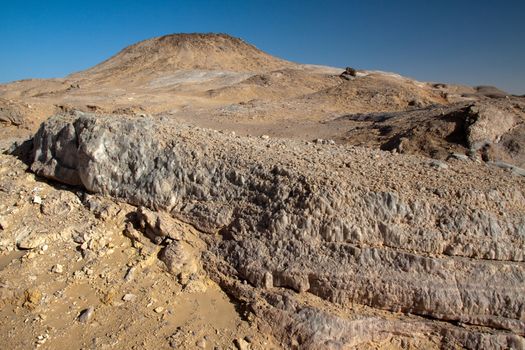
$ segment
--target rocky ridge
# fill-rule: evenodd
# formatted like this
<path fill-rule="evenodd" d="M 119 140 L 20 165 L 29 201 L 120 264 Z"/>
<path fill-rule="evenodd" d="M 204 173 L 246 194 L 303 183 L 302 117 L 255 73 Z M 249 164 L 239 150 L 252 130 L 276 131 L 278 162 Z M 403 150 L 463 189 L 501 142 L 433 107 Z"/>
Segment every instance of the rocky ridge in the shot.
<path fill-rule="evenodd" d="M 81 185 L 89 191 L 122 199 L 130 203 L 165 212 L 198 228 L 208 248 L 201 254 L 206 273 L 238 299 L 246 303 L 274 334 L 292 347 L 311 348 L 336 348 L 380 342 L 393 338 L 405 345 L 432 347 L 499 348 L 524 348 L 525 242 L 525 179 L 503 170 L 452 159 L 448 162 L 433 161 L 425 158 L 352 147 L 234 136 L 172 122 L 167 118 L 97 116 L 82 114 L 74 116 L 57 116 L 46 121 L 35 135 L 32 170 L 38 174 L 70 185 Z M 164 230 L 157 230 L 159 244 L 170 234 Z M 174 247 L 172 256 L 184 256 L 180 248 Z"/>

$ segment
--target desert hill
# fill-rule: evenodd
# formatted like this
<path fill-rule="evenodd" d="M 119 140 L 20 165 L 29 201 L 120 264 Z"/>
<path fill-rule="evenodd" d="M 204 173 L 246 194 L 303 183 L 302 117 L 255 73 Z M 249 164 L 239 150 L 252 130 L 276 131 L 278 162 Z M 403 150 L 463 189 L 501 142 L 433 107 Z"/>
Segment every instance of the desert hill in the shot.
<path fill-rule="evenodd" d="M 238 38 L 232 37 L 226 34 L 174 34 L 146 40 L 128 47 L 109 59 L 85 71 L 69 76 L 70 79 L 76 79 L 89 78 L 100 82 L 123 79 L 136 79 L 141 76 L 146 76 L 150 77 L 181 70 L 204 70 L 242 72 L 254 72 L 269 71 L 297 66 L 296 64 L 274 57 L 262 51 Z"/>

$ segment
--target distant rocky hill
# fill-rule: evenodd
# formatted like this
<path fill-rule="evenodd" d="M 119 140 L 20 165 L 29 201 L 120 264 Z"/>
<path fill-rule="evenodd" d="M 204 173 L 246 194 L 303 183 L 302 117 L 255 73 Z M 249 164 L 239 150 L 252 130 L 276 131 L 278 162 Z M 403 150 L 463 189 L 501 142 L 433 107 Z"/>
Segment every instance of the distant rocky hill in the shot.
<path fill-rule="evenodd" d="M 87 77 L 94 79 L 107 79 L 112 80 L 135 77 L 143 75 L 155 75 L 161 72 L 165 73 L 181 70 L 217 70 L 237 72 L 261 72 L 297 66 L 296 64 L 274 57 L 262 51 L 240 39 L 224 34 L 174 34 L 146 40 L 128 47 L 109 59 L 85 71 L 71 75 L 69 78 L 76 79 Z"/>

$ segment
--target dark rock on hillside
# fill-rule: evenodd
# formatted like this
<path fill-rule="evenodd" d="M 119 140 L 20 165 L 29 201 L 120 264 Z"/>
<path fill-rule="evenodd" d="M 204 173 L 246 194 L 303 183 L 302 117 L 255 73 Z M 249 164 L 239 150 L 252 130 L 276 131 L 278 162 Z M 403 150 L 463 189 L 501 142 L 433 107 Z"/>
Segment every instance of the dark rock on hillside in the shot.
<path fill-rule="evenodd" d="M 348 80 L 350 80 L 357 76 L 357 72 L 354 68 L 348 67 L 347 67 L 344 72 L 339 76 L 342 78 Z"/>
<path fill-rule="evenodd" d="M 509 96 L 509 94 L 493 86 L 476 86 L 475 89 L 476 90 L 478 95 L 480 95 L 492 98 L 504 98 L 508 96 Z"/>

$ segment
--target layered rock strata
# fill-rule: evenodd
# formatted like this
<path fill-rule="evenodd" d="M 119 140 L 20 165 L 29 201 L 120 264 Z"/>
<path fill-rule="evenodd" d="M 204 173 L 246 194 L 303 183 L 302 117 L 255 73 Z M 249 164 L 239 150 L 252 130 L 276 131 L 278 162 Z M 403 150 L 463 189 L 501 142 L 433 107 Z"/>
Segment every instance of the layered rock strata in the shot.
<path fill-rule="evenodd" d="M 399 341 L 399 345 L 481 348 L 525 348 L 525 179 L 496 168 L 454 160 L 441 167 L 426 158 L 351 147 L 235 136 L 173 123 L 163 118 L 137 118 L 78 114 L 74 116 L 55 116 L 44 123 L 35 135 L 31 170 L 42 176 L 156 210 L 167 212 L 201 230 L 208 247 L 202 258 L 208 273 L 259 316 L 277 336 L 281 336 L 289 346 L 307 348 L 338 348 L 372 342 Z"/>

